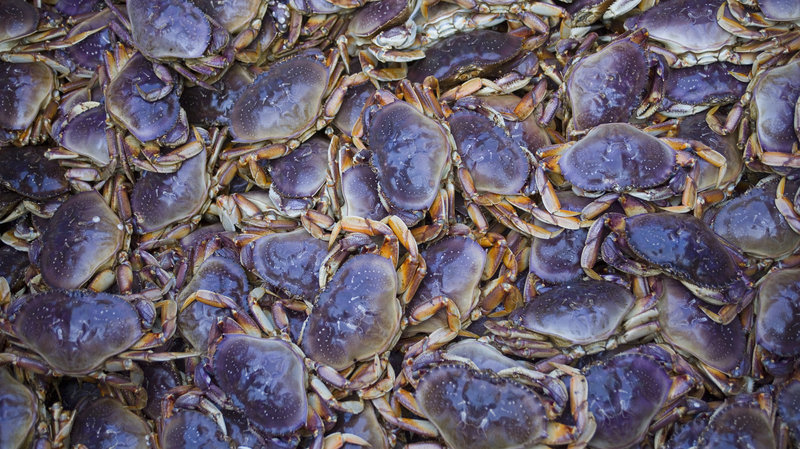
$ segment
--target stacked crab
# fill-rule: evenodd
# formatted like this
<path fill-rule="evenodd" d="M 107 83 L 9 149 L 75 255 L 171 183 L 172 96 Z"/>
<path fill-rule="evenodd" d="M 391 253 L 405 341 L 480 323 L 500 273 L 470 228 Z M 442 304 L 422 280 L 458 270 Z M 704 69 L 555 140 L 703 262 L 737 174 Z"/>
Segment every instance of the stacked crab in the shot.
<path fill-rule="evenodd" d="M 797 0 L 375 0 L 0 0 L 0 417 L 0 448 L 434 448 L 780 448 L 800 446 L 800 8 Z"/>

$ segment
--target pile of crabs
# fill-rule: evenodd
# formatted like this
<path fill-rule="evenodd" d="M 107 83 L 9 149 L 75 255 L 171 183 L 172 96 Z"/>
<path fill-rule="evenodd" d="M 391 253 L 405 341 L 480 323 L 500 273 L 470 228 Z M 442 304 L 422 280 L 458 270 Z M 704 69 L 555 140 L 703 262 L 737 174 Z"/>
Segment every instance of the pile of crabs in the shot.
<path fill-rule="evenodd" d="M 800 446 L 800 3 L 795 0 L 126 0 L 0 0 L 0 444 L 1 448 L 437 448 L 699 448 L 776 449 Z"/>

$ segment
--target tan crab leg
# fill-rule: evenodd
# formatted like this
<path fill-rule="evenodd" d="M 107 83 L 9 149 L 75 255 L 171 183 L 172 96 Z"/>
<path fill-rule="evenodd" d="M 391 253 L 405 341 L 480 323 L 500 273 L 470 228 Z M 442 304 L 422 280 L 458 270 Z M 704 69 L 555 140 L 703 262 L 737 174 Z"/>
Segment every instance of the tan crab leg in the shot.
<path fill-rule="evenodd" d="M 452 331 L 457 333 L 461 327 L 461 316 L 459 308 L 452 299 L 443 295 L 439 295 L 414 308 L 409 315 L 408 321 L 410 325 L 414 325 L 419 324 L 432 317 L 440 310 L 444 310 L 446 314 L 448 326 Z"/>
<path fill-rule="evenodd" d="M 786 197 L 785 192 L 786 177 L 782 177 L 777 187 L 775 203 L 777 209 L 786 220 L 792 229 L 796 232 L 800 233 L 800 218 L 791 201 Z"/>
<path fill-rule="evenodd" d="M 438 431 L 429 421 L 418 419 L 404 418 L 400 417 L 395 414 L 385 397 L 373 399 L 373 404 L 381 416 L 390 424 L 394 426 L 428 438 L 434 438 L 439 435 Z M 413 405 L 417 403 L 410 394 L 404 390 L 398 390 L 394 393 L 393 398 L 397 398 L 401 396 L 408 396 L 413 400 Z M 420 408 L 416 407 L 417 411 Z M 407 401 L 410 405 L 412 403 Z"/>
<path fill-rule="evenodd" d="M 370 443 L 362 438 L 354 434 L 337 432 L 335 433 L 326 435 L 324 439 L 323 446 L 324 449 L 339 449 L 348 444 L 361 446 L 364 447 L 371 447 Z"/>

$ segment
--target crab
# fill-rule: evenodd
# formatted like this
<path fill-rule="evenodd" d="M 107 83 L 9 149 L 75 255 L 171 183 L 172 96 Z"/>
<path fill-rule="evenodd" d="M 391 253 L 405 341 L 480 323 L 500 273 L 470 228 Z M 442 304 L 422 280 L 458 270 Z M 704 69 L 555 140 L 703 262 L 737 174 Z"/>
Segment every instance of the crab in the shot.
<path fill-rule="evenodd" d="M 747 338 L 747 316 L 740 317 L 727 324 L 717 323 L 708 318 L 702 309 L 703 301 L 696 297 L 678 281 L 664 276 L 652 279 L 650 283 L 654 298 L 657 302 L 655 308 L 640 316 L 638 321 L 626 330 L 630 339 L 637 340 L 654 332 L 656 341 L 669 344 L 671 348 L 693 362 L 693 365 L 710 379 L 716 387 L 726 395 L 737 394 L 750 387 L 750 382 L 746 377 L 750 370 L 750 361 L 747 355 L 750 345 Z"/>
<path fill-rule="evenodd" d="M 547 147 L 539 150 L 538 155 L 542 160 L 541 169 L 558 173 L 571 184 L 574 192 L 579 195 L 594 197 L 606 192 L 622 193 L 650 201 L 667 200 L 681 192 L 680 206 L 664 205 L 663 209 L 678 212 L 692 211 L 696 204 L 700 166 L 697 161 L 701 158 L 717 169 L 716 183 L 708 187 L 722 186 L 727 170 L 727 161 L 723 155 L 698 141 L 665 137 L 660 139 L 626 123 L 609 123 L 596 126 L 579 141 Z M 544 179 L 539 183 L 545 186 L 542 196 L 545 207 L 552 213 L 559 213 L 552 186 Z"/>
<path fill-rule="evenodd" d="M 0 145 L 12 143 L 19 145 L 35 144 L 41 141 L 46 135 L 46 125 L 48 118 L 39 112 L 45 110 L 50 102 L 57 98 L 56 87 L 56 78 L 52 70 L 46 64 L 37 62 L 27 63 L 17 63 L 0 62 L 0 104 L 4 104 L 4 112 L 0 121 Z"/>
<path fill-rule="evenodd" d="M 70 443 L 78 447 L 111 447 L 124 445 L 137 449 L 150 449 L 156 447 L 154 436 L 146 422 L 139 416 L 126 408 L 124 404 L 110 396 L 87 401 L 79 405 L 74 417 L 70 434 Z"/>
<path fill-rule="evenodd" d="M 439 438 L 451 449 L 532 447 L 538 444 L 553 445 L 570 444 L 583 447 L 591 438 L 595 430 L 594 419 L 587 409 L 587 390 L 585 377 L 575 370 L 569 372 L 569 393 L 561 380 L 517 367 L 495 373 L 490 370 L 481 370 L 471 360 L 430 360 L 424 352 L 413 365 L 407 380 L 414 389 L 413 393 L 403 388 L 397 389 L 392 396 L 393 407 L 384 399 L 374 401 L 380 413 L 388 423 L 426 438 Z M 563 424 L 556 419 L 562 414 L 568 401 L 570 405 L 572 425 Z M 424 419 L 402 417 L 403 408 Z"/>
<path fill-rule="evenodd" d="M 258 327 L 246 331 L 229 319 L 221 322 L 216 328 L 219 335 L 209 349 L 208 355 L 195 371 L 195 382 L 200 391 L 189 392 L 189 403 L 197 402 L 202 405 L 204 396 L 219 408 L 243 414 L 248 427 L 262 438 L 292 438 L 296 435 L 308 434 L 313 440 L 311 448 L 322 449 L 325 427 L 321 416 L 330 416 L 330 407 L 353 413 L 361 411 L 361 404 L 339 403 L 323 383 L 309 373 L 306 367 L 307 359 L 299 347 L 280 337 L 262 337 Z"/>
<path fill-rule="evenodd" d="M 800 422 L 798 418 L 796 403 L 800 398 L 800 373 L 796 372 L 790 378 L 778 386 L 776 394 L 776 404 L 779 426 L 779 438 L 787 439 L 791 438 L 796 444 L 800 439 Z"/>
<path fill-rule="evenodd" d="M 799 269 L 775 269 L 758 281 L 758 296 L 756 300 L 756 317 L 754 330 L 756 341 L 756 346 L 753 357 L 754 374 L 760 378 L 768 373 L 777 376 L 787 376 L 797 368 L 798 351 L 796 342 L 798 337 L 796 332 L 797 322 L 796 311 L 798 307 L 798 294 L 800 287 L 798 281 Z"/>
<path fill-rule="evenodd" d="M 145 169 L 160 165 L 162 161 L 160 146 L 181 147 L 163 157 L 163 164 L 169 167 L 166 171 L 175 171 L 175 163 L 186 159 L 198 153 L 202 149 L 196 142 L 183 146 L 189 137 L 189 127 L 185 111 L 180 106 L 179 101 L 181 86 L 180 82 L 172 79 L 168 69 L 156 72 L 153 65 L 139 53 L 132 53 L 120 44 L 113 53 L 107 51 L 105 68 L 109 81 L 105 88 L 105 108 L 110 119 L 120 127 L 116 129 L 116 138 L 109 140 L 114 143 L 116 154 L 131 154 L 127 161 Z"/>
<path fill-rule="evenodd" d="M 407 306 L 408 326 L 404 332 L 405 337 L 420 333 L 428 335 L 406 351 L 406 359 L 416 353 L 436 349 L 454 338 L 474 320 L 493 311 L 501 303 L 507 311 L 513 308 L 510 304 L 519 301 L 519 292 L 511 286 L 517 275 L 517 262 L 503 235 L 493 233 L 471 238 L 466 229 L 459 229 L 448 236 L 425 248 L 420 255 L 426 262 L 427 272 L 415 294 Z M 488 281 L 482 289 L 478 286 L 482 280 Z M 498 277 L 492 279 L 499 268 L 503 267 Z M 483 247 L 488 247 L 488 252 Z"/>
<path fill-rule="evenodd" d="M 359 150 L 371 152 L 370 164 L 377 175 L 379 196 L 386 210 L 402 219 L 406 225 L 413 226 L 421 221 L 430 210 L 433 223 L 417 227 L 414 237 L 423 236 L 422 240 L 429 240 L 440 234 L 446 227 L 448 199 L 447 189 L 440 187 L 450 172 L 450 154 L 455 148 L 455 144 L 444 122 L 438 102 L 431 100 L 432 92 L 424 87 L 414 86 L 406 80 L 400 83 L 404 101 L 387 91 L 379 89 L 368 102 L 353 131 L 354 143 Z"/>
<path fill-rule="evenodd" d="M 796 233 L 800 234 L 800 188 L 797 187 L 797 177 L 783 177 L 778 183 L 778 187 L 776 191 L 775 206 L 787 223 Z M 790 196 L 792 189 L 796 189 L 796 193 L 793 201 L 787 197 L 787 188 Z"/>
<path fill-rule="evenodd" d="M 700 385 L 699 376 L 685 360 L 666 347 L 647 343 L 616 354 L 609 354 L 583 368 L 582 372 L 586 379 L 588 394 L 588 411 L 593 414 L 597 423 L 597 430 L 589 443 L 591 447 L 611 449 L 629 447 L 642 441 L 650 429 L 657 430 L 675 412 L 674 406 Z"/>
<path fill-rule="evenodd" d="M 739 196 L 731 199 L 708 211 L 703 218 L 715 233 L 750 258 L 765 264 L 792 256 L 800 246 L 800 235 L 793 229 L 792 216 L 784 217 L 780 206 L 785 203 L 776 200 L 776 193 L 781 181 L 777 176 L 770 176 L 761 180 L 754 186 Z M 791 180 L 788 187 L 798 190 L 797 180 Z"/>
<path fill-rule="evenodd" d="M 434 76 L 444 88 L 454 87 L 450 91 L 456 99 L 476 92 L 487 93 L 502 93 L 507 94 L 525 87 L 538 72 L 538 60 L 524 39 L 514 34 L 480 29 L 471 32 L 455 35 L 439 41 L 426 50 L 425 58 L 411 65 L 408 70 L 407 78 L 412 82 L 422 83 L 427 76 Z M 500 76 L 494 80 L 486 78 L 496 74 Z M 452 94 L 444 93 L 445 98 Z"/>
<path fill-rule="evenodd" d="M 408 229 L 398 217 L 390 216 L 382 223 L 354 217 L 346 217 L 339 222 L 343 231 L 364 233 L 384 238 L 378 253 L 358 254 L 348 257 L 348 252 L 366 245 L 366 249 L 374 245 L 361 240 L 356 233 L 346 235 L 334 245 L 320 271 L 320 286 L 324 287 L 315 300 L 303 327 L 299 345 L 314 363 L 318 375 L 337 389 L 359 392 L 361 396 L 369 398 L 381 395 L 390 388 L 394 378 L 393 370 L 387 368 L 389 351 L 394 347 L 407 323 L 403 317 L 404 309 L 416 292 L 426 271 L 425 261 L 419 255 L 417 245 Z M 408 253 L 396 271 L 399 249 L 398 241 Z"/>
<path fill-rule="evenodd" d="M 452 157 L 458 180 L 471 218 L 480 232 L 485 232 L 489 225 L 478 207 L 483 206 L 500 222 L 527 235 L 542 238 L 552 237 L 557 233 L 528 222 L 517 215 L 515 207 L 531 213 L 537 219 L 566 228 L 577 229 L 580 224 L 578 220 L 570 217 L 560 217 L 548 214 L 538 207 L 530 198 L 531 191 L 535 188 L 532 175 L 535 164 L 532 155 L 511 136 L 502 119 L 492 109 L 479 106 L 474 108 L 464 108 L 456 106 L 446 119 L 456 145 L 456 150 Z"/>
<path fill-rule="evenodd" d="M 750 102 L 750 117 L 752 130 L 744 150 L 745 161 L 751 170 L 764 171 L 772 171 L 782 174 L 800 166 L 800 157 L 797 156 L 799 125 L 797 104 L 800 93 L 800 58 L 784 65 L 764 71 L 751 82 L 752 98 Z"/>
<path fill-rule="evenodd" d="M 65 35 L 62 18 L 57 14 L 52 14 L 41 6 L 41 1 L 34 4 L 21 0 L 4 0 L 0 6 L 0 61 L 20 63 L 42 62 L 61 74 L 69 73 L 69 69 L 47 55 L 36 51 L 40 44 Z"/>
<path fill-rule="evenodd" d="M 74 195 L 60 206 L 49 222 L 41 237 L 41 253 L 38 259 L 38 263 L 44 282 L 52 288 L 67 289 L 76 289 L 89 282 L 88 287 L 96 291 L 106 290 L 114 280 L 114 274 L 111 269 L 117 259 L 118 253 L 129 247 L 126 242 L 130 237 L 122 222 L 97 191 L 92 190 Z"/>
<path fill-rule="evenodd" d="M 674 433 L 673 439 L 668 444 L 669 449 L 683 449 L 688 448 L 709 449 L 719 447 L 745 448 L 750 447 L 755 447 L 767 449 L 774 449 L 778 448 L 773 427 L 775 419 L 775 406 L 771 391 L 762 390 L 752 393 L 746 393 L 730 397 L 712 411 L 697 414 L 683 431 Z"/>
<path fill-rule="evenodd" d="M 124 218 L 133 221 L 135 232 L 143 235 L 142 241 L 152 241 L 158 239 L 174 239 L 183 237 L 197 226 L 203 213 L 209 208 L 216 195 L 231 179 L 235 164 L 229 162 L 217 163 L 224 136 L 220 130 L 215 130 L 211 133 L 195 128 L 193 139 L 189 144 L 199 147 L 200 151 L 177 165 L 176 170 L 164 173 L 145 170 L 130 190 L 129 199 L 126 187 L 119 192 L 126 204 Z M 168 196 L 161 192 L 172 192 Z M 216 173 L 210 173 L 218 166 Z"/>
<path fill-rule="evenodd" d="M 160 346 L 170 339 L 175 330 L 176 303 L 167 299 L 154 303 L 143 297 L 131 297 L 132 302 L 121 296 L 84 290 L 52 290 L 44 293 L 22 296 L 8 306 L 0 322 L 4 332 L 14 338 L 21 350 L 14 350 L 0 354 L 0 363 L 11 363 L 39 373 L 54 376 L 86 376 L 96 378 L 115 387 L 136 390 L 140 387 L 127 378 L 117 375 L 113 371 L 138 370 L 131 360 L 168 360 L 195 355 L 191 353 L 154 352 L 146 350 Z M 156 308 L 161 308 L 159 328 L 155 327 Z M 7 283 L 0 281 L 6 287 L 4 296 L 8 299 Z"/>
<path fill-rule="evenodd" d="M 564 119 L 567 127 L 567 135 L 583 134 L 601 123 L 626 122 L 632 118 L 635 113 L 638 118 L 646 118 L 655 112 L 660 101 L 660 87 L 665 69 L 659 59 L 647 49 L 646 40 L 648 36 L 647 30 L 638 30 L 620 37 L 605 46 L 600 50 L 588 56 L 577 56 L 571 59 L 558 91 L 553 96 L 542 117 L 543 123 L 549 123 L 557 110 L 557 105 L 562 102 L 568 104 L 567 115 Z M 590 39 L 582 48 L 592 43 Z"/>
<path fill-rule="evenodd" d="M 212 18 L 208 16 L 197 6 L 191 2 L 183 0 L 161 0 L 157 2 L 144 3 L 139 0 L 126 1 L 126 15 L 110 2 L 106 2 L 116 19 L 108 25 L 124 42 L 140 51 L 144 56 L 158 64 L 164 62 L 190 81 L 208 87 L 205 81 L 220 76 L 233 60 L 233 54 L 226 51 L 229 39 L 228 32 Z"/>
<path fill-rule="evenodd" d="M 620 329 L 631 327 L 628 323 L 637 322 L 652 306 L 652 299 L 647 296 L 638 298 L 627 288 L 613 282 L 592 280 L 578 280 L 558 285 L 536 295 L 530 288 L 526 288 L 524 305 L 510 314 L 507 320 L 499 321 L 488 321 L 483 324 L 490 333 L 490 340 L 499 346 L 504 352 L 529 359 L 543 358 L 561 363 L 568 363 L 585 355 L 615 348 L 618 344 L 627 342 L 632 339 Z"/>
<path fill-rule="evenodd" d="M 717 13 L 723 1 L 719 0 L 712 1 L 696 0 L 680 0 L 675 2 L 661 3 L 626 21 L 625 28 L 631 30 L 644 29 L 648 31 L 650 40 L 662 45 L 648 45 L 649 50 L 664 57 L 671 67 L 676 68 L 707 64 L 713 62 L 724 61 L 736 64 L 750 65 L 755 61 L 756 53 L 743 51 L 736 36 L 725 29 L 718 24 Z"/>
<path fill-rule="evenodd" d="M 666 70 L 664 78 L 664 91 L 658 113 L 670 117 L 680 117 L 698 113 L 711 107 L 723 105 L 735 102 L 745 93 L 747 83 L 741 80 L 748 80 L 749 70 L 745 65 L 736 65 L 725 62 L 714 62 L 706 65 L 698 65 L 685 68 Z"/>
<path fill-rule="evenodd" d="M 320 129 L 324 128 L 334 117 L 350 84 L 355 82 L 357 77 L 340 77 L 343 68 L 338 62 L 338 53 L 330 50 L 326 55 L 315 49 L 305 51 L 274 63 L 241 92 L 230 111 L 230 132 L 235 142 L 245 144 L 225 151 L 222 159 L 239 159 L 242 165 L 256 164 L 259 159 L 273 159 L 288 154 Z"/>
<path fill-rule="evenodd" d="M 0 367 L 0 405 L 9 415 L 10 419 L 0 425 L 0 443 L 4 448 L 15 449 L 22 449 L 34 433 L 34 428 L 37 421 L 37 399 L 31 390 L 11 375 L 7 369 Z"/>
<path fill-rule="evenodd" d="M 631 274 L 648 276 L 663 273 L 680 281 L 695 295 L 711 305 L 723 306 L 716 311 L 706 306 L 701 307 L 712 320 L 725 324 L 731 322 L 753 299 L 755 295 L 751 280 L 745 275 L 739 265 L 743 258 L 732 248 L 725 244 L 700 220 L 690 215 L 661 212 L 641 214 L 627 218 L 619 214 L 608 214 L 603 221 L 612 233 L 601 242 L 584 247 L 584 253 L 596 252 L 602 248 L 603 259 L 610 265 L 620 270 Z M 597 240 L 595 231 L 591 230 L 587 242 Z M 582 261 L 593 260 L 583 254 Z M 586 270 L 591 271 L 591 266 L 583 265 Z"/>
<path fill-rule="evenodd" d="M 245 270 L 238 262 L 238 253 L 230 247 L 224 247 L 207 254 L 201 264 L 193 270 L 191 279 L 182 289 L 175 300 L 181 305 L 177 320 L 177 327 L 182 336 L 193 348 L 203 353 L 207 352 L 212 328 L 220 320 L 233 314 L 246 319 L 247 301 L 250 288 Z"/>
<path fill-rule="evenodd" d="M 105 99 L 101 89 L 101 83 L 91 82 L 85 86 L 65 94 L 61 99 L 56 116 L 50 130 L 50 135 L 59 146 L 48 150 L 46 155 L 49 159 L 62 161 L 68 167 L 65 176 L 77 190 L 88 190 L 91 182 L 105 181 L 113 175 L 118 165 L 119 158 L 113 146 L 108 146 L 109 131 L 106 120 Z"/>

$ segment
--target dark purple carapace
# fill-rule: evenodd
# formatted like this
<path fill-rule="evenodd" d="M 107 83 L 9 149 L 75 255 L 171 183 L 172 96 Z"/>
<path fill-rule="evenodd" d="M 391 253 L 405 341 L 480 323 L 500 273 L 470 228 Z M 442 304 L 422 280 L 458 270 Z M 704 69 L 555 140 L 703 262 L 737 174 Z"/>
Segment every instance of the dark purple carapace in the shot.
<path fill-rule="evenodd" d="M 26 347 L 40 355 L 54 369 L 61 374 L 81 376 L 99 369 L 107 359 L 128 349 L 143 336 L 141 318 L 134 305 L 123 298 L 112 294 L 78 290 L 67 291 L 53 290 L 45 293 L 24 296 L 12 303 L 9 309 L 9 318 L 15 334 Z"/>
<path fill-rule="evenodd" d="M 765 179 L 744 193 L 721 204 L 717 209 L 711 210 L 704 216 L 713 231 L 723 239 L 751 257 L 773 259 L 780 259 L 793 253 L 800 245 L 800 234 L 794 232 L 775 205 L 775 193 L 779 180 L 773 177 Z M 797 183 L 788 183 L 797 189 Z"/>
<path fill-rule="evenodd" d="M 169 145 L 175 145 L 185 142 L 188 135 L 188 123 L 179 103 L 180 85 L 170 86 L 156 76 L 152 63 L 140 54 L 135 54 L 111 81 L 106 89 L 106 110 L 121 126 L 142 142 L 158 140 Z M 157 93 L 158 99 L 153 100 L 148 97 Z M 162 91 L 169 88 L 168 93 Z"/>
<path fill-rule="evenodd" d="M 634 297 L 628 289 L 614 283 L 589 280 L 557 285 L 545 292 L 527 299 L 525 306 L 510 314 L 509 321 L 515 326 L 574 344 L 584 344 L 603 340 L 614 334 L 634 302 Z"/>
<path fill-rule="evenodd" d="M 305 230 L 300 229 L 292 232 L 269 234 L 250 243 L 241 250 L 241 262 L 243 266 L 255 274 L 269 286 L 291 296 L 310 300 L 315 297 L 319 289 L 319 272 L 327 252 L 327 243 L 312 236 Z"/>
<path fill-rule="evenodd" d="M 740 377 L 745 374 L 750 362 L 745 355 L 747 342 L 745 330 L 740 321 L 736 320 L 724 325 L 711 320 L 700 308 L 705 303 L 696 297 L 679 282 L 668 278 L 661 278 L 661 295 L 658 302 L 658 322 L 662 337 L 675 348 L 696 358 L 704 364 L 729 376 Z"/>
<path fill-rule="evenodd" d="M 119 400 L 108 397 L 91 400 L 89 403 L 81 405 L 77 410 L 70 434 L 70 441 L 72 445 L 82 445 L 86 447 L 100 447 L 126 449 L 153 449 L 155 445 L 149 428 L 145 421 L 127 408 Z"/>
<path fill-rule="evenodd" d="M 307 420 L 308 404 L 306 389 L 308 377 L 302 358 L 294 345 L 278 338 L 267 339 L 237 334 L 229 334 L 222 337 L 211 349 L 211 372 L 216 383 L 225 394 L 235 408 L 241 411 L 258 431 L 266 436 L 290 434 L 303 427 Z"/>
<path fill-rule="evenodd" d="M 312 311 L 304 325 L 301 346 L 306 355 L 313 360 L 338 370 L 343 370 L 358 361 L 368 360 L 377 354 L 387 351 L 392 347 L 399 337 L 402 308 L 397 296 L 397 274 L 390 260 L 378 255 L 364 254 L 351 257 L 337 270 L 315 302 Z"/>
<path fill-rule="evenodd" d="M 469 172 L 476 190 L 480 192 L 503 194 L 515 194 L 520 192 L 527 182 L 531 169 L 530 160 L 525 152 L 504 129 L 500 127 L 489 117 L 477 112 L 464 109 L 458 110 L 448 117 L 447 121 L 463 165 Z"/>
<path fill-rule="evenodd" d="M 683 214 L 663 213 L 653 213 L 630 217 L 625 220 L 626 244 L 639 258 L 678 279 L 694 285 L 714 289 L 725 289 L 738 279 L 739 273 L 736 262 L 726 248 L 706 225 L 695 217 Z"/>
<path fill-rule="evenodd" d="M 231 132 L 237 142 L 282 141 L 297 137 L 313 125 L 321 111 L 324 97 L 328 86 L 329 68 L 325 65 L 324 56 L 318 51 L 312 51 L 282 60 L 272 65 L 250 85 L 242 91 L 231 110 Z"/>
<path fill-rule="evenodd" d="M 242 65 L 234 63 L 218 81 L 212 85 L 218 90 L 211 90 L 198 86 L 188 87 L 180 97 L 181 105 L 186 111 L 189 122 L 198 123 L 208 126 L 230 125 L 231 111 L 236 100 L 242 91 L 253 82 L 254 76 Z"/>
<path fill-rule="evenodd" d="M 3 418 L 0 422 L 0 447 L 11 449 L 22 449 L 32 432 L 37 419 L 36 411 L 37 407 L 37 400 L 33 393 L 23 384 L 17 380 L 4 368 L 0 368 L 0 414 Z"/>
<path fill-rule="evenodd" d="M 649 85 L 649 62 L 641 42 L 641 37 L 637 36 L 636 42 L 629 37 L 613 42 L 601 50 L 576 62 L 567 72 L 566 92 L 572 113 L 572 122 L 575 130 L 589 130 L 600 124 L 616 122 L 627 122 L 632 116 L 635 108 L 640 104 Z"/>
<path fill-rule="evenodd" d="M 590 443 L 591 447 L 606 449 L 630 447 L 644 438 L 653 417 L 659 412 L 666 402 L 672 383 L 670 375 L 658 361 L 646 355 L 640 354 L 621 354 L 591 366 L 584 371 L 588 385 L 588 403 L 590 412 L 594 414 L 597 425 L 597 429 Z"/>
<path fill-rule="evenodd" d="M 486 253 L 480 244 L 469 238 L 460 236 L 452 236 L 439 241 L 422 251 L 421 255 L 427 265 L 427 272 L 416 293 L 407 307 L 413 313 L 414 309 L 439 296 L 446 296 L 456 304 L 463 320 L 467 318 L 477 303 L 480 292 L 477 288 L 483 274 L 486 257 Z M 448 325 L 444 311 L 439 311 L 437 314 L 414 326 L 409 327 L 405 332 L 410 335 L 417 333 L 429 333 Z"/>
<path fill-rule="evenodd" d="M 540 397 L 531 389 L 519 383 L 498 377 L 488 372 L 477 371 L 462 364 L 441 364 L 424 373 L 417 386 L 415 397 L 421 411 L 437 428 L 443 440 L 453 449 L 506 448 L 528 447 L 540 442 L 547 436 L 545 408 Z"/>
<path fill-rule="evenodd" d="M 675 151 L 658 139 L 626 123 L 610 123 L 596 126 L 583 138 L 567 149 L 558 162 L 562 174 L 573 185 L 583 190 L 593 192 L 611 191 L 622 192 L 659 186 L 669 180 L 676 171 L 676 162 Z"/>
<path fill-rule="evenodd" d="M 124 228 L 121 221 L 97 191 L 91 190 L 73 196 L 61 205 L 48 223 L 47 229 L 42 233 L 42 252 L 38 262 L 42 277 L 48 285 L 54 288 L 73 289 L 81 287 L 100 269 L 110 267 L 116 258 L 117 253 L 122 247 L 125 236 Z"/>
<path fill-rule="evenodd" d="M 189 219 L 200 211 L 207 198 L 210 184 L 210 178 L 206 168 L 207 156 L 204 150 L 183 162 L 175 173 L 165 173 L 145 172 L 134 186 L 131 196 L 131 205 L 139 232 L 144 233 L 162 230 L 174 223 Z"/>
<path fill-rule="evenodd" d="M 451 149 L 445 130 L 438 123 L 422 114 L 409 104 L 401 101 L 397 101 L 381 107 L 371 106 L 363 113 L 369 117 L 366 133 L 372 155 L 371 163 L 377 173 L 379 190 L 383 199 L 390 205 L 403 211 L 424 211 L 431 206 L 438 191 L 440 181 L 446 172 Z"/>
<path fill-rule="evenodd" d="M 426 58 L 409 67 L 408 79 L 414 82 L 421 82 L 428 76 L 433 76 L 441 83 L 445 85 L 487 75 L 518 55 L 522 46 L 522 41 L 519 37 L 506 33 L 489 30 L 478 30 L 467 33 L 458 34 L 439 41 L 426 51 Z"/>
<path fill-rule="evenodd" d="M 229 449 L 230 445 L 222 431 L 211 417 L 194 410 L 180 410 L 172 416 L 166 419 L 159 433 L 159 440 L 161 449 L 181 449 L 189 447 L 203 449 Z"/>
<path fill-rule="evenodd" d="M 800 354 L 800 269 L 787 269 L 771 272 L 760 281 L 758 295 L 758 305 L 755 331 L 758 344 L 771 353 L 781 357 L 797 358 Z"/>
<path fill-rule="evenodd" d="M 65 177 L 66 171 L 58 162 L 44 157 L 48 147 L 37 146 L 20 148 L 10 147 L 0 148 L 0 183 L 8 189 L 35 200 L 44 200 L 56 197 L 69 191 L 69 184 Z"/>
<path fill-rule="evenodd" d="M 43 63 L 26 63 L 14 64 L 0 61 L 0 113 L 0 145 L 14 141 L 18 133 L 24 131 L 32 125 L 40 111 L 50 99 L 55 85 L 55 76 L 52 70 Z M 29 4 L 24 2 L 20 2 L 27 8 Z M 0 30 L 0 41 L 2 41 L 2 30 Z M 4 5 L 0 4 L 0 11 Z M 18 3 L 14 1 L 10 3 Z"/>
<path fill-rule="evenodd" d="M 775 436 L 772 430 L 771 411 L 762 409 L 762 401 L 757 398 L 758 394 L 744 394 L 730 398 L 721 406 L 716 409 L 710 419 L 708 424 L 700 436 L 696 448 L 701 449 L 723 448 L 738 449 L 748 449 L 752 448 L 767 449 L 777 449 Z M 771 396 L 767 401 L 772 404 Z"/>
<path fill-rule="evenodd" d="M 181 291 L 177 298 L 178 303 L 182 305 L 189 296 L 199 290 L 207 290 L 228 297 L 242 310 L 247 309 L 247 295 L 250 291 L 246 273 L 238 261 L 219 256 L 214 256 L 205 260 L 193 275 L 191 280 Z M 208 348 L 210 331 L 217 321 L 230 316 L 232 311 L 225 308 L 215 307 L 198 301 L 194 301 L 181 311 L 178 317 L 178 328 L 181 334 L 191 346 L 204 352 Z"/>

